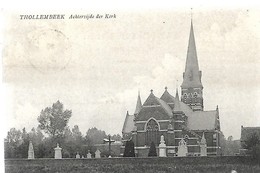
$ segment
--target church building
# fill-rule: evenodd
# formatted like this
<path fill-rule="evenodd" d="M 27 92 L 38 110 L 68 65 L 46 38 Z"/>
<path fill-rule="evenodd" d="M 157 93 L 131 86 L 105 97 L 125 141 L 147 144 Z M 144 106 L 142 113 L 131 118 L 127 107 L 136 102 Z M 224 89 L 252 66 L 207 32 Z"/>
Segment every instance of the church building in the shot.
<path fill-rule="evenodd" d="M 181 87 L 181 93 L 179 94 L 176 88 L 175 97 L 171 95 L 166 86 L 160 98 L 154 95 L 153 89 L 143 105 L 141 101 L 140 94 L 138 94 L 135 112 L 131 115 L 127 112 L 122 131 L 123 139 L 125 141 L 130 140 L 134 141 L 136 157 L 147 157 L 151 143 L 155 144 L 158 154 L 161 136 L 163 135 L 166 146 L 166 154 L 168 157 L 173 156 L 178 156 L 178 146 L 184 143 L 187 148 L 186 156 L 201 156 L 201 143 L 205 144 L 207 155 L 219 155 L 221 152 L 220 141 L 220 137 L 222 133 L 220 129 L 219 110 L 217 105 L 215 110 L 204 111 L 203 96 L 202 73 L 199 68 L 192 21 L 191 24 L 185 70 L 183 74 L 183 81 Z M 122 153 L 125 147 L 122 146 Z"/>

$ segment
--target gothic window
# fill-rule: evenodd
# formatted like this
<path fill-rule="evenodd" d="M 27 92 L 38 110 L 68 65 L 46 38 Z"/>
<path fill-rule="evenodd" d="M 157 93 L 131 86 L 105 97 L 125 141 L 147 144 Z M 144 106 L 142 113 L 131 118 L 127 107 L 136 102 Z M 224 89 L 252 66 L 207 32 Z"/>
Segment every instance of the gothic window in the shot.
<path fill-rule="evenodd" d="M 147 123 L 146 130 L 146 145 L 148 146 L 152 143 L 150 142 L 154 142 L 156 146 L 157 144 L 158 146 L 159 138 L 159 133 L 158 135 L 159 129 L 159 124 L 153 119 L 152 119 Z"/>

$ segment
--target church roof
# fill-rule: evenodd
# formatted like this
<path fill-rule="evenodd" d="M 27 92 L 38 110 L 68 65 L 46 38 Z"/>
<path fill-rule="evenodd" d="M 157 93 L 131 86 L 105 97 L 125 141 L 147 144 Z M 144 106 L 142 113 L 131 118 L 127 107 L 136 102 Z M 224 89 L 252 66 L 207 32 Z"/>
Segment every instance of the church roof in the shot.
<path fill-rule="evenodd" d="M 185 113 L 186 116 L 188 116 L 192 114 L 193 114 L 193 110 L 187 105 L 184 103 L 180 101 L 180 106 L 181 110 Z"/>
<path fill-rule="evenodd" d="M 133 130 L 134 126 L 134 115 L 129 115 L 128 110 L 126 116 L 124 123 L 122 131 L 124 133 L 129 133 Z"/>
<path fill-rule="evenodd" d="M 194 33 L 193 28 L 193 24 L 191 20 L 191 26 L 189 39 L 188 48 L 187 54 L 186 61 L 185 71 L 183 77 L 183 82 L 181 87 L 183 88 L 194 87 L 202 87 L 201 78 L 201 71 L 199 71 L 199 67 L 198 62 L 196 49 Z"/>
<path fill-rule="evenodd" d="M 157 116 L 160 115 L 164 117 L 168 117 L 168 118 L 173 116 L 172 110 L 170 106 L 165 102 L 162 100 L 158 98 L 153 94 L 152 89 L 150 94 L 144 103 L 141 110 L 137 116 L 136 118 L 137 120 L 142 119 L 146 119 L 148 117 L 152 116 L 152 114 L 157 115 Z"/>
<path fill-rule="evenodd" d="M 196 111 L 189 115 L 188 118 L 188 125 L 187 125 L 190 130 L 214 130 L 215 128 L 215 122 L 217 114 L 217 111 L 215 110 L 211 111 Z"/>
<path fill-rule="evenodd" d="M 246 140 L 249 136 L 255 133 L 256 135 L 260 137 L 260 127 L 245 127 L 241 126 L 241 136 L 240 141 L 242 142 Z"/>
<path fill-rule="evenodd" d="M 163 94 L 160 98 L 162 100 L 168 104 L 171 108 L 172 110 L 174 106 L 174 100 L 175 98 L 170 94 L 169 93 L 167 90 L 167 87 L 165 87 L 165 90 Z"/>
<path fill-rule="evenodd" d="M 141 99 L 140 96 L 140 92 L 138 92 L 138 96 L 137 101 L 136 108 L 134 113 L 135 115 L 139 113 L 142 107 Z"/>

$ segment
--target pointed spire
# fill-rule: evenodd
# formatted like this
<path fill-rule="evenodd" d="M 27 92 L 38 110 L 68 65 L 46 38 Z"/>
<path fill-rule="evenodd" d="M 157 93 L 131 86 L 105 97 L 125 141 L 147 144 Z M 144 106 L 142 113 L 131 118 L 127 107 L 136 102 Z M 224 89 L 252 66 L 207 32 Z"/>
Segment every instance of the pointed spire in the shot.
<path fill-rule="evenodd" d="M 199 71 L 199 67 L 198 62 L 196 48 L 195 40 L 193 28 L 193 23 L 191 19 L 190 37 L 189 35 L 189 38 L 188 49 L 187 53 L 185 71 L 183 77 L 184 78 L 183 80 L 182 87 L 186 88 L 189 87 L 202 87 L 201 80 L 201 71 Z"/>
<path fill-rule="evenodd" d="M 201 139 L 201 144 L 206 144 L 206 141 L 205 136 L 203 131 L 203 135 Z"/>
<path fill-rule="evenodd" d="M 140 95 L 140 91 L 138 91 L 138 96 L 137 101 L 136 108 L 134 113 L 135 115 L 139 113 L 142 108 L 142 104 Z"/>
<path fill-rule="evenodd" d="M 179 95 L 178 92 L 178 88 L 176 88 L 176 94 L 174 102 L 174 111 L 182 111 L 180 105 Z"/>

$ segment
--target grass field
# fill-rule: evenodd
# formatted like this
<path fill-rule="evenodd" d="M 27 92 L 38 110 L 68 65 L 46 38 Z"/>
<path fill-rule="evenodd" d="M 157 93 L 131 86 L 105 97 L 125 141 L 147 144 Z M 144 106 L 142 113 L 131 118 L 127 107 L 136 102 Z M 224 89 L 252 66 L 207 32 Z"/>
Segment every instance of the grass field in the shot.
<path fill-rule="evenodd" d="M 243 157 L 225 157 L 211 158 L 206 157 L 202 158 L 138 158 L 96 159 L 68 159 L 56 160 L 52 159 L 18 160 L 6 160 L 6 172 L 9 173 L 29 173 L 27 172 L 36 173 L 54 172 L 57 173 L 124 173 L 229 173 L 233 170 L 235 170 L 239 173 L 260 173 L 260 166 L 249 158 Z"/>

